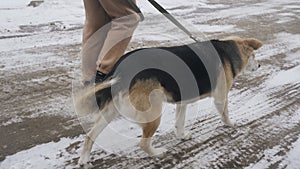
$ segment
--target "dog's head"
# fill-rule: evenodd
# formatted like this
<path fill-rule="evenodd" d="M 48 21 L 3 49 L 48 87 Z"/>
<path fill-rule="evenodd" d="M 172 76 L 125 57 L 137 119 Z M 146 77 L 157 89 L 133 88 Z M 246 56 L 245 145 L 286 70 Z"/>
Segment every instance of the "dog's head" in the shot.
<path fill-rule="evenodd" d="M 236 44 L 239 49 L 241 55 L 242 63 L 242 70 L 250 71 L 254 71 L 258 69 L 261 65 L 255 60 L 255 56 L 254 51 L 257 50 L 262 47 L 263 43 L 260 41 L 256 39 L 252 38 L 244 38 L 246 39 L 238 38 L 229 38 L 225 40 L 233 40 Z"/>
<path fill-rule="evenodd" d="M 250 38 L 248 38 L 243 40 L 243 47 L 242 45 L 243 50 L 241 52 L 244 62 L 244 67 L 246 71 L 254 71 L 258 69 L 261 65 L 255 60 L 255 55 L 254 50 L 256 50 L 263 46 L 262 42 L 256 39 Z"/>

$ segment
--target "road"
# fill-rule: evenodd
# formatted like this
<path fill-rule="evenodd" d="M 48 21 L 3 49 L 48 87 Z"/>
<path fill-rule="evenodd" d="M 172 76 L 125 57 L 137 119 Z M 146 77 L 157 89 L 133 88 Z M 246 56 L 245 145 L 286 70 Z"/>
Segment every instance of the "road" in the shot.
<path fill-rule="evenodd" d="M 192 115 L 188 115 L 186 128 L 192 131 L 192 139 L 185 141 L 176 140 L 173 131 L 162 124 L 153 143 L 158 146 L 166 146 L 168 150 L 167 156 L 162 159 L 147 157 L 135 144 L 128 146 L 121 151 L 108 152 L 96 145 L 92 153 L 92 164 L 97 168 L 255 168 L 299 168 L 300 163 L 297 158 L 300 154 L 300 100 L 300 6 L 297 0 L 280 1 L 276 0 L 234 1 L 203 1 L 204 5 L 197 7 L 188 4 L 179 8 L 169 8 L 170 13 L 185 20 L 190 23 L 209 39 L 225 38 L 229 36 L 252 37 L 260 40 L 265 44 L 257 53 L 257 58 L 262 66 L 258 71 L 241 75 L 236 80 L 229 97 L 229 110 L 231 118 L 238 122 L 238 128 L 228 128 L 223 126 L 217 113 L 211 110 L 211 106 L 205 106 L 210 100 L 200 101 L 188 107 Z M 76 167 L 84 136 L 84 131 L 78 120 L 72 104 L 72 81 L 78 80 L 80 65 L 80 42 L 82 25 L 73 25 L 69 27 L 64 27 L 62 22 L 58 21 L 52 23 L 32 25 L 23 25 L 18 32 L 13 32 L 9 35 L 0 36 L 0 79 L 1 83 L 0 104 L 1 115 L 0 120 L 0 166 L 4 168 L 67 168 L 72 168 Z M 153 21 L 151 18 L 140 25 L 132 42 L 129 46 L 129 50 L 141 47 L 158 46 L 168 46 L 176 43 L 161 37 L 157 39 L 156 36 L 174 37 L 174 33 L 179 35 L 181 31 L 171 26 L 162 30 L 165 24 L 172 24 L 162 18 Z M 126 132 L 133 130 L 135 134 L 136 128 L 130 125 L 122 127 Z M 170 105 L 166 105 L 170 115 L 174 115 L 174 108 Z M 142 33 L 160 31 L 149 38 Z M 180 35 L 178 40 L 182 38 L 189 41 L 184 35 Z M 168 126 L 173 122 L 166 121 Z M 166 116 L 166 120 L 173 119 Z"/>

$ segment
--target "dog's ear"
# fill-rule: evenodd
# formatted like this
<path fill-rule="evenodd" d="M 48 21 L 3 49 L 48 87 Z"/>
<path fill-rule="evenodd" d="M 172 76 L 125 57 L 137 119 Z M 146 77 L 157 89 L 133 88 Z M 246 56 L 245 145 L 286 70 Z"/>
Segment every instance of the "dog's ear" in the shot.
<path fill-rule="evenodd" d="M 263 46 L 263 43 L 260 41 L 256 39 L 252 38 L 246 38 L 248 39 L 244 39 L 244 41 L 243 41 L 245 45 L 246 45 L 254 49 L 255 50 L 256 50 Z"/>

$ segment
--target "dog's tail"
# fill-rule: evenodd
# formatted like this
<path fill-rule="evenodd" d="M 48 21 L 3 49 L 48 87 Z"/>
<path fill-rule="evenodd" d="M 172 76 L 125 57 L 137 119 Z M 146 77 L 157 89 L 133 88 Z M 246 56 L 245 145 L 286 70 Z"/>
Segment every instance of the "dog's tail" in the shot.
<path fill-rule="evenodd" d="M 99 111 L 99 108 L 96 100 L 95 93 L 110 87 L 118 82 L 118 80 L 117 78 L 106 81 L 105 81 L 94 86 L 85 87 L 85 88 L 80 90 L 73 95 L 73 99 L 75 108 L 75 110 L 78 116 L 82 116 L 97 112 Z"/>
<path fill-rule="evenodd" d="M 118 80 L 119 79 L 115 78 L 108 81 L 105 81 L 94 86 L 92 86 L 86 89 L 88 90 L 84 93 L 85 97 L 88 97 L 95 94 L 97 92 L 110 87 L 118 82 Z"/>

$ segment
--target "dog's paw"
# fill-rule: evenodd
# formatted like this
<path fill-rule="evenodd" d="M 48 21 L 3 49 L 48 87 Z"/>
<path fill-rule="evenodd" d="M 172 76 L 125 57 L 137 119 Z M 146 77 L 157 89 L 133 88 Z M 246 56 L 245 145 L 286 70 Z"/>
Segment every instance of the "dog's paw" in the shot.
<path fill-rule="evenodd" d="M 182 140 L 188 140 L 192 138 L 192 136 L 191 132 L 187 131 L 183 133 L 178 134 L 180 133 L 178 133 L 176 134 L 176 138 Z"/>
<path fill-rule="evenodd" d="M 89 162 L 88 162 L 84 164 L 82 163 L 80 164 L 79 162 L 79 168 L 82 169 L 89 169 L 93 168 L 93 165 Z"/>
<path fill-rule="evenodd" d="M 234 127 L 232 128 L 236 127 L 236 122 L 231 120 L 222 120 L 225 125 L 229 127 Z"/>
<path fill-rule="evenodd" d="M 167 149 L 165 148 L 157 148 L 153 149 L 151 156 L 158 158 L 162 158 L 166 156 Z"/>
<path fill-rule="evenodd" d="M 81 156 L 78 162 L 79 167 L 84 169 L 88 169 L 93 167 L 93 166 L 89 161 L 89 159 L 84 156 Z"/>

